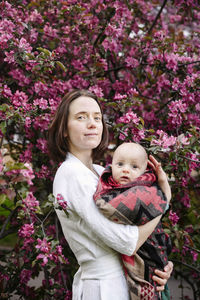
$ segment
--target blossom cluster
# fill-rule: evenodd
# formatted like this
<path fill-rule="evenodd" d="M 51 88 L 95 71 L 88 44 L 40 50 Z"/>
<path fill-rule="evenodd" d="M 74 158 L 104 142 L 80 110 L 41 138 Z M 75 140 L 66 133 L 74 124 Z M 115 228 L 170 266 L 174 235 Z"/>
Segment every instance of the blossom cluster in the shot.
<path fill-rule="evenodd" d="M 6 291 L 28 298 L 45 299 L 44 293 L 50 293 L 53 298 L 66 299 L 71 298 L 70 283 L 68 288 L 66 282 L 70 282 L 70 276 L 74 271 L 69 270 L 66 256 L 71 255 L 68 246 L 61 249 L 57 243 L 58 227 L 55 231 L 52 219 L 55 201 L 51 199 L 52 179 L 56 167 L 48 156 L 47 131 L 57 107 L 65 93 L 74 88 L 88 89 L 93 92 L 100 98 L 106 120 L 111 127 L 109 140 L 115 145 L 127 141 L 139 142 L 162 163 L 163 168 L 168 174 L 172 191 L 171 211 L 165 222 L 175 246 L 172 258 L 190 263 L 199 269 L 199 228 L 196 224 L 200 214 L 198 202 L 199 187 L 200 148 L 199 144 L 200 130 L 200 114 L 199 63 L 200 59 L 199 30 L 200 15 L 197 0 L 148 1 L 144 0 L 66 1 L 20 1 L 5 0 L 0 2 L 0 145 L 2 149 L 0 156 L 0 200 L 2 221 L 0 239 L 13 232 L 18 238 L 11 256 L 5 256 L 6 268 L 0 271 L 0 278 Z M 35 278 L 39 272 L 44 272 L 46 276 L 37 290 L 29 285 L 31 279 Z M 59 207 L 68 213 L 67 203 L 62 195 L 58 195 L 56 200 Z M 188 226 L 192 226 L 193 230 L 189 233 Z M 107 159 L 106 153 L 102 161 Z M 188 248 L 183 248 L 185 242 Z M 64 273 L 61 268 L 66 268 Z"/>

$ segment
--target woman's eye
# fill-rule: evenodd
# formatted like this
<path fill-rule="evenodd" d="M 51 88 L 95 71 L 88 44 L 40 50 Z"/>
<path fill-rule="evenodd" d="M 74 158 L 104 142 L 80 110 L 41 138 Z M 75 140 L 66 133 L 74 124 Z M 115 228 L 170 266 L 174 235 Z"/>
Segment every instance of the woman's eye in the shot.
<path fill-rule="evenodd" d="M 79 120 L 85 119 L 85 116 L 81 115 L 76 118 Z"/>
<path fill-rule="evenodd" d="M 101 121 L 101 118 L 99 117 L 95 117 L 96 122 L 97 121 Z"/>

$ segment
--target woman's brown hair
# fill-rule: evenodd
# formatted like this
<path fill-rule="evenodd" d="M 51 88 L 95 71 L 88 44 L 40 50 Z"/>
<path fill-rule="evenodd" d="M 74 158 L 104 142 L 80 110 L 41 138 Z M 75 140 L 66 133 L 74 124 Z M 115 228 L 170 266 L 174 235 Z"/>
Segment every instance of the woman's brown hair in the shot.
<path fill-rule="evenodd" d="M 48 148 L 50 157 L 53 161 L 58 163 L 64 161 L 68 152 L 69 152 L 69 147 L 68 142 L 66 137 L 69 113 L 69 109 L 71 102 L 78 98 L 82 96 L 93 98 L 98 104 L 100 108 L 103 117 L 102 109 L 98 100 L 97 96 L 91 92 L 87 90 L 72 90 L 64 96 L 57 109 L 56 113 L 52 122 L 49 128 L 48 135 Z M 102 118 L 103 128 L 102 138 L 101 142 L 97 148 L 93 149 L 93 159 L 99 158 L 108 145 L 108 130 L 104 118 Z"/>

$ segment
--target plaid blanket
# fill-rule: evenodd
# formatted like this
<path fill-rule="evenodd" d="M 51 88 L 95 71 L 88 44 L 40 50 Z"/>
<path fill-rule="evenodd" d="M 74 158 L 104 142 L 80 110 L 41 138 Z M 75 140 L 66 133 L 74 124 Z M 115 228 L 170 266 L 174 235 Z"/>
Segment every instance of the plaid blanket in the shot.
<path fill-rule="evenodd" d="M 125 185 L 121 185 L 115 182 L 111 175 L 111 167 L 106 168 L 101 177 L 98 184 L 94 199 L 98 208 L 106 217 L 115 222 L 123 224 L 132 224 L 141 225 L 146 223 L 159 215 L 163 214 L 165 211 L 167 201 L 165 196 L 159 187 L 156 183 L 156 177 L 154 173 L 149 170 L 132 182 Z M 168 261 L 167 256 L 171 249 L 170 238 L 164 232 L 160 221 L 152 234 L 140 248 L 134 256 L 121 255 L 127 281 L 130 293 L 131 300 L 161 299 L 159 294 L 155 289 L 155 284 L 152 278 L 154 269 L 159 269 L 163 270 Z"/>

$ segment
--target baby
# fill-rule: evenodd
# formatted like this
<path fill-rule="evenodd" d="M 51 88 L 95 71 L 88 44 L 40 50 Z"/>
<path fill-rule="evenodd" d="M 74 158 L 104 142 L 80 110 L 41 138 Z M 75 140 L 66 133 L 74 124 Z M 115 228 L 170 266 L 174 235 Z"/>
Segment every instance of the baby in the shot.
<path fill-rule="evenodd" d="M 124 143 L 118 147 L 114 153 L 111 167 L 106 168 L 101 177 L 94 198 L 97 206 L 106 217 L 115 222 L 126 224 L 135 224 L 140 225 L 146 223 L 157 216 L 163 214 L 168 206 L 171 198 L 171 190 L 165 173 L 161 167 L 161 164 L 157 162 L 153 156 L 148 157 L 146 151 L 141 145 L 134 143 Z M 167 256 L 171 250 L 171 246 L 169 237 L 164 232 L 160 221 L 154 231 L 144 244 L 140 248 L 134 256 L 129 257 L 125 255 L 121 255 L 129 288 L 131 299 L 138 300 L 148 295 L 148 299 L 161 299 L 159 294 L 155 289 L 155 284 L 152 279 L 153 273 L 155 268 L 163 269 L 168 261 Z M 151 168 L 151 170 L 146 169 L 148 164 Z"/>
<path fill-rule="evenodd" d="M 167 198 L 168 202 L 170 201 L 171 197 L 171 189 L 168 182 L 165 172 L 162 170 L 160 162 L 157 167 L 157 171 L 154 167 L 154 164 L 148 161 L 148 157 L 146 152 L 144 148 L 140 144 L 132 143 L 124 143 L 118 147 L 115 151 L 113 156 L 112 165 L 112 176 L 114 180 L 118 183 L 123 184 L 129 183 L 133 181 L 145 172 L 148 163 L 153 168 L 156 173 L 158 177 L 158 183 Z M 150 158 L 152 161 L 156 161 L 151 155 Z"/>

